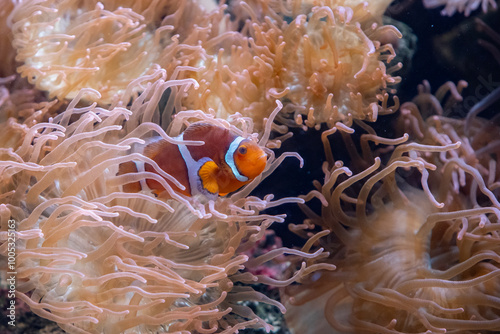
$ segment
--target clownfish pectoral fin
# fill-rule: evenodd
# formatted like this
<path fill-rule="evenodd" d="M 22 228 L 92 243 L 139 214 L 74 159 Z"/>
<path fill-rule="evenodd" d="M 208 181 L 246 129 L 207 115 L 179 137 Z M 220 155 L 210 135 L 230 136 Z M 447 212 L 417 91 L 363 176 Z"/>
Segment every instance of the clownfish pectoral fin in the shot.
<path fill-rule="evenodd" d="M 218 194 L 219 188 L 217 181 L 216 176 L 219 171 L 219 168 L 215 162 L 211 160 L 208 160 L 201 165 L 198 171 L 198 174 L 201 181 L 201 189 L 207 191 L 211 194 Z"/>

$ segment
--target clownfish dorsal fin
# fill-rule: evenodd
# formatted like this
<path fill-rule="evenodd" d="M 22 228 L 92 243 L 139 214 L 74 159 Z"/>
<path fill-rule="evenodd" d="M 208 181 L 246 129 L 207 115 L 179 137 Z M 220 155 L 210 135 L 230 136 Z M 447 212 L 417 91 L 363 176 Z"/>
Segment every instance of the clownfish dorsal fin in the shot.
<path fill-rule="evenodd" d="M 210 160 L 201 165 L 199 169 L 198 174 L 200 178 L 201 182 L 201 187 L 205 190 L 212 194 L 218 194 L 219 188 L 217 181 L 216 176 L 219 171 L 219 168 L 215 162 Z"/>
<path fill-rule="evenodd" d="M 183 133 L 184 140 L 202 140 L 206 138 L 210 135 L 216 133 L 219 131 L 224 132 L 222 131 L 227 131 L 226 129 L 207 122 L 197 122 L 188 126 Z"/>

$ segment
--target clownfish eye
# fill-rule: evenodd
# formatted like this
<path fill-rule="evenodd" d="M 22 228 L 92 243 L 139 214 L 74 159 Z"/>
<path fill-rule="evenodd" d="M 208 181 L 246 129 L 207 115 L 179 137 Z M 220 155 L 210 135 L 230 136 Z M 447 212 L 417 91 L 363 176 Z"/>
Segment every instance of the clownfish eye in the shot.
<path fill-rule="evenodd" d="M 238 153 L 243 155 L 247 153 L 247 148 L 243 146 L 242 146 L 238 148 Z"/>

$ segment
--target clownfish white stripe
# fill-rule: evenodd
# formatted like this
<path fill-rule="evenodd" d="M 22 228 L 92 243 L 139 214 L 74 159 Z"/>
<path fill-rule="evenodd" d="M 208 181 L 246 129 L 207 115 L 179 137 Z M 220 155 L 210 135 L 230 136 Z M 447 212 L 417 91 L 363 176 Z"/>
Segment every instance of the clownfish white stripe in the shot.
<path fill-rule="evenodd" d="M 145 172 L 145 166 L 143 161 L 133 161 L 135 164 L 137 171 L 138 172 Z M 149 191 L 151 190 L 148 186 L 146 182 L 146 179 L 142 179 L 138 182 L 140 182 L 141 188 L 143 190 Z"/>
<path fill-rule="evenodd" d="M 198 167 L 189 150 L 185 144 L 178 144 L 178 147 L 187 169 L 188 178 L 191 190 L 191 194 L 193 195 L 198 193 L 198 181 L 197 179 L 198 175 L 197 171 Z M 174 139 L 183 140 L 183 133 L 182 133 Z"/>
<path fill-rule="evenodd" d="M 240 144 L 244 139 L 243 137 L 239 136 L 234 139 L 226 153 L 225 158 L 225 160 L 227 164 L 231 169 L 233 173 L 237 180 L 241 181 L 239 182 L 244 182 L 248 181 L 248 177 L 241 175 L 235 164 L 234 159 L 234 154 L 235 152 L 238 148 Z"/>

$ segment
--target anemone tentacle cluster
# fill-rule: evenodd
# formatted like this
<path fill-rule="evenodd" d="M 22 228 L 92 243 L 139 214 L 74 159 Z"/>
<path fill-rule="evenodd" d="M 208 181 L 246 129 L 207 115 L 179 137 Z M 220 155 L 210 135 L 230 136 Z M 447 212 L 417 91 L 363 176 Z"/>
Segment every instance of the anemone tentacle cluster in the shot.
<path fill-rule="evenodd" d="M 390 157 L 384 149 L 374 157 L 370 151 L 364 151 L 363 157 L 374 164 L 355 175 L 339 161 L 326 174 L 324 184 L 318 189 L 326 204 L 320 216 L 305 208 L 310 217 L 310 224 L 296 229 L 301 234 L 316 224 L 332 235 L 318 243 L 333 255 L 325 262 L 336 265 L 337 271 L 318 273 L 299 287 L 288 287 L 285 293 L 288 323 L 296 333 L 311 333 L 320 330 L 338 333 L 415 333 L 428 331 L 435 333 L 474 333 L 478 331 L 498 331 L 500 327 L 500 246 L 500 211 L 497 164 L 499 154 L 497 142 L 498 126 L 487 120 L 476 117 L 461 120 L 445 117 L 439 112 L 462 99 L 459 93 L 466 85 L 462 81 L 457 87 L 449 83 L 440 88 L 435 96 L 431 94 L 428 83 L 421 86 L 420 93 L 414 100 L 420 107 L 413 103 L 403 103 L 398 128 L 407 133 L 398 139 L 387 139 L 368 134 L 362 135 L 362 141 L 395 147 Z M 313 313 L 311 320 L 319 323 L 312 331 L 307 317 L 296 316 L 304 311 Z M 438 102 L 451 90 L 450 100 L 442 107 Z M 324 318 L 312 309 L 313 305 L 324 311 Z M 387 160 L 385 166 L 381 166 L 381 159 Z M 421 113 L 428 115 L 425 121 Z"/>
<path fill-rule="evenodd" d="M 213 1 L 145 2 L 86 1 L 77 5 L 70 1 L 48 0 L 42 2 L 22 1 L 12 12 L 9 17 L 17 53 L 16 59 L 23 64 L 17 70 L 39 89 L 47 91 L 51 97 L 72 98 L 84 87 L 98 90 L 102 94 L 97 102 L 106 104 L 117 100 L 132 80 L 144 76 L 149 83 L 157 80 L 195 78 L 201 87 L 189 89 L 183 103 L 183 108 L 192 109 L 213 110 L 218 117 L 226 118 L 237 111 L 245 116 L 252 117 L 258 129 L 262 129 L 262 120 L 274 108 L 275 100 L 279 99 L 286 105 L 277 119 L 289 126 L 303 125 L 313 127 L 325 122 L 332 128 L 338 122 L 351 126 L 353 120 L 376 120 L 378 115 L 395 111 L 398 103 L 391 105 L 390 95 L 401 78 L 392 75 L 402 64 L 386 67 L 395 56 L 394 47 L 383 41 L 399 39 L 402 34 L 393 26 L 382 24 L 382 14 L 389 2 L 385 1 L 374 4 L 347 1 L 340 4 L 326 1 L 312 7 L 307 1 L 297 9 L 287 4 L 268 4 L 253 1 L 230 4 L 233 17 L 223 13 L 227 5 L 216 5 Z M 154 76 L 160 67 L 167 72 L 161 77 Z"/>
<path fill-rule="evenodd" d="M 128 87 L 130 82 L 142 76 L 149 77 L 149 82 L 164 78 L 155 76 L 160 68 L 166 69 L 170 79 L 176 79 L 176 73 L 180 68 L 195 64 L 202 59 L 205 51 L 201 46 L 192 45 L 201 39 L 206 40 L 218 35 L 217 26 L 214 22 L 222 15 L 211 1 L 205 1 L 204 6 L 194 1 L 169 2 L 131 1 L 85 1 L 79 2 L 58 0 L 46 1 L 21 1 L 10 14 L 9 19 L 14 39 L 13 44 L 17 51 L 16 60 L 23 63 L 17 70 L 39 89 L 48 91 L 50 97 L 65 98 L 74 98 L 81 88 L 91 88 L 100 91 L 99 103 L 108 103 L 113 101 Z M 196 17 L 196 25 L 192 23 Z M 141 87 L 134 87 L 140 91 Z"/>
<path fill-rule="evenodd" d="M 270 327 L 247 307 L 237 304 L 241 300 L 258 300 L 282 308 L 281 304 L 245 286 L 234 286 L 236 282 L 245 283 L 258 282 L 262 279 L 251 274 L 241 275 L 240 270 L 253 265 L 243 251 L 261 238 L 272 222 L 282 222 L 284 217 L 259 214 L 261 210 L 285 202 L 301 202 L 297 197 L 274 202 L 271 196 L 260 199 L 247 194 L 286 157 L 270 158 L 265 172 L 248 187 L 230 196 L 206 203 L 200 198 L 190 199 L 176 193 L 159 175 L 145 172 L 117 176 L 119 164 L 131 160 L 152 162 L 147 156 L 130 151 L 132 146 L 155 134 L 174 141 L 154 120 L 158 118 L 158 104 L 165 90 L 176 85 L 181 90 L 192 84 L 192 79 L 181 82 L 159 80 L 147 88 L 129 108 L 117 107 L 105 109 L 87 101 L 99 98 L 99 92 L 89 88 L 81 90 L 62 113 L 46 121 L 25 127 L 25 131 L 12 147 L 2 149 L 1 212 L 3 232 L 9 218 L 17 222 L 17 263 L 18 295 L 36 314 L 56 322 L 68 332 L 109 333 L 156 331 L 174 332 L 179 331 L 232 333 L 247 327 Z M 245 136 L 250 136 L 252 129 L 242 118 L 234 118 L 231 124 L 246 123 L 242 130 L 203 112 L 179 112 L 167 131 L 174 137 L 190 121 L 201 120 L 232 128 Z M 120 190 L 122 185 L 145 177 L 156 179 L 170 192 L 171 200 L 160 200 L 147 193 L 126 193 Z M 311 258 L 319 256 L 322 251 L 312 254 L 283 248 L 265 259 L 254 259 L 255 266 L 288 252 Z M 293 280 L 308 274 L 316 269 L 304 267 Z M 2 233 L 2 252 L 6 249 L 6 232 Z M 12 121 L 11 127 L 23 126 Z M 261 137 L 264 146 L 269 138 Z"/>

